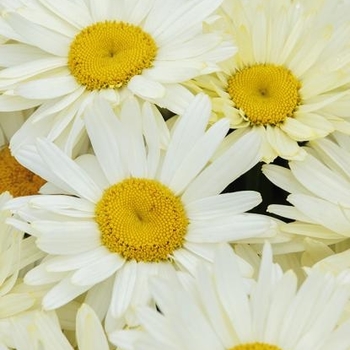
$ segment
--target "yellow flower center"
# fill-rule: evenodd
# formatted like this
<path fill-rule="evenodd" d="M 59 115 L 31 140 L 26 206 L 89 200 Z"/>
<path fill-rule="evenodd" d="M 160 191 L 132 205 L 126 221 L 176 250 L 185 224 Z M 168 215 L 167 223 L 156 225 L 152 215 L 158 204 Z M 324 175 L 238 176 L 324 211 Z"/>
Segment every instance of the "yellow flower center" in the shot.
<path fill-rule="evenodd" d="M 80 84 L 85 85 L 88 90 L 95 90 L 109 88 L 119 88 L 126 84 L 133 76 L 141 74 L 143 69 L 151 67 L 157 52 L 157 47 L 152 37 L 139 27 L 128 23 L 113 21 L 106 21 L 104 22 L 98 22 L 87 27 L 78 33 L 71 44 L 68 59 L 68 65 L 72 74 Z"/>
<path fill-rule="evenodd" d="M 241 109 L 252 125 L 277 125 L 283 122 L 288 117 L 292 117 L 294 112 L 299 104 L 301 99 L 299 94 L 299 90 L 301 86 L 300 82 L 296 79 L 290 71 L 284 67 L 267 64 L 257 64 L 238 71 L 228 79 L 228 83 L 227 90 L 236 108 Z"/>
<path fill-rule="evenodd" d="M 188 224 L 188 220 L 182 203 L 179 197 L 175 196 L 170 189 L 156 180 L 140 178 L 129 178 L 108 188 L 96 206 L 95 218 L 100 230 L 102 243 L 112 252 L 120 254 L 127 260 L 133 259 L 137 261 L 154 262 L 167 260 L 173 251 L 182 247 Z"/>
<path fill-rule="evenodd" d="M 0 150 L 0 194 L 8 190 L 12 196 L 16 197 L 37 194 L 40 188 L 46 181 L 41 178 L 27 169 L 17 162 L 17 161 L 11 154 L 9 147 L 5 147 Z"/>
<path fill-rule="evenodd" d="M 267 344 L 265 343 L 256 342 L 254 343 L 248 343 L 240 345 L 238 345 L 228 350 L 282 350 L 281 348 L 276 346 Z"/>

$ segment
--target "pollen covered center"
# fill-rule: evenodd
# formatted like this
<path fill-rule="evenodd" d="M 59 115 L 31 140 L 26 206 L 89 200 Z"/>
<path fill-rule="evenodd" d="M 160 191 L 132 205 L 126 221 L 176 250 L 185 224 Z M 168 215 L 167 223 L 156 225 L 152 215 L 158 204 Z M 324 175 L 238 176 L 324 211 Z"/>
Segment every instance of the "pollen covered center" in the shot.
<path fill-rule="evenodd" d="M 240 345 L 238 345 L 234 347 L 229 349 L 230 350 L 282 350 L 281 348 L 276 346 L 264 343 L 256 342 L 252 343 L 248 343 Z"/>
<path fill-rule="evenodd" d="M 41 186 L 45 184 L 46 181 L 26 168 L 21 165 L 11 154 L 9 147 L 6 146 L 0 150 L 0 193 L 7 191 L 14 197 L 24 196 L 37 194 Z"/>
<path fill-rule="evenodd" d="M 269 64 L 257 64 L 238 71 L 228 79 L 227 90 L 236 108 L 241 109 L 252 125 L 277 125 L 285 121 L 287 117 L 292 117 L 301 100 L 299 93 L 300 83 L 289 70 L 282 66 L 278 66 Z"/>
<path fill-rule="evenodd" d="M 70 46 L 68 58 L 68 65 L 72 74 L 80 84 L 85 86 L 89 90 L 96 90 L 110 88 L 119 88 L 126 84 L 133 76 L 141 74 L 144 69 L 151 67 L 157 52 L 157 47 L 155 42 L 152 37 L 138 26 L 123 22 L 113 21 L 107 21 L 103 22 L 98 22 L 87 27 L 77 34 Z"/>
<path fill-rule="evenodd" d="M 182 247 L 187 230 L 188 222 L 184 207 L 179 197 L 175 196 L 170 189 L 156 180 L 140 178 L 129 178 L 108 188 L 96 206 L 95 218 L 100 230 L 102 243 L 112 252 L 118 253 L 126 259 L 147 262 L 155 262 L 167 260 L 170 254 L 177 249 Z"/>

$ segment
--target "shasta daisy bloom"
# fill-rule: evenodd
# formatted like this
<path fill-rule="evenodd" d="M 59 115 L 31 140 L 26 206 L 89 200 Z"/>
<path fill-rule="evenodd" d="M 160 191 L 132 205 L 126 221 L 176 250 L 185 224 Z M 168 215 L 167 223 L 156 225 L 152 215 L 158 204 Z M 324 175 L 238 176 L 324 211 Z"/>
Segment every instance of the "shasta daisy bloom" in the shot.
<path fill-rule="evenodd" d="M 324 137 L 335 130 L 350 133 L 349 113 L 350 101 L 349 97 L 350 61 L 348 42 L 350 31 L 349 21 L 344 15 L 349 12 L 349 3 L 343 4 L 333 0 L 315 1 L 265 0 L 237 1 L 225 0 L 222 6 L 228 32 L 237 45 L 238 53 L 221 65 L 222 71 L 198 77 L 190 84 L 196 91 L 203 90 L 213 98 L 213 121 L 223 116 L 231 119 L 231 128 L 239 128 L 243 134 L 252 129 L 257 137 L 263 141 L 263 161 L 270 162 L 278 156 L 288 159 L 302 159 L 305 153 L 298 143 Z"/>
<path fill-rule="evenodd" d="M 100 2 L 63 0 L 59 2 L 53 0 L 37 1 L 3 2 L 3 23 L 0 27 L 0 32 L 17 42 L 2 45 L 0 64 L 4 68 L 0 73 L 0 110 L 9 111 L 36 106 L 40 106 L 30 119 L 38 128 L 46 118 L 51 126 L 46 133 L 52 141 L 65 132 L 70 144 L 74 144 L 83 131 L 84 125 L 79 117 L 86 105 L 97 96 L 104 98 L 114 106 L 121 104 L 128 96 L 133 95 L 142 100 L 149 100 L 176 113 L 181 113 L 193 96 L 181 83 L 194 77 L 218 70 L 217 62 L 224 60 L 232 55 L 236 49 L 232 43 L 225 41 L 219 33 L 204 33 L 202 26 L 221 4 L 222 0 L 183 0 L 179 1 L 129 0 L 104 0 Z"/>
<path fill-rule="evenodd" d="M 214 247 L 220 242 L 234 241 L 272 234 L 269 230 L 273 224 L 267 216 L 245 213 L 261 201 L 260 194 L 251 190 L 220 195 L 221 191 L 232 181 L 259 161 L 259 143 L 252 137 L 244 137 L 213 162 L 208 162 L 229 129 L 228 121 L 223 119 L 206 130 L 211 108 L 209 98 L 204 95 L 198 95 L 173 127 L 167 150 L 161 150 L 155 115 L 158 111 L 147 102 L 140 111 L 137 103 L 125 104 L 118 119 L 108 104 L 102 100 L 87 110 L 84 118 L 95 155 L 88 154 L 77 158 L 75 162 L 56 146 L 45 139 L 38 139 L 36 151 L 33 144 L 23 148 L 19 155 L 20 161 L 55 186 L 56 194 L 60 189 L 67 195 L 39 195 L 14 199 L 9 205 L 24 221 L 29 222 L 31 227 L 27 232 L 36 237 L 37 247 L 49 254 L 47 258 L 25 276 L 25 281 L 30 284 L 54 283 L 53 287 L 43 299 L 43 308 L 48 309 L 57 308 L 88 290 L 89 304 L 97 305 L 96 298 L 109 310 L 109 315 L 118 319 L 128 311 L 129 306 L 150 302 L 146 281 L 151 275 L 166 274 L 171 270 L 178 269 L 192 272 L 199 260 L 211 261 Z"/>
<path fill-rule="evenodd" d="M 333 134 L 331 138 L 326 138 L 309 142 L 306 148 L 308 154 L 303 161 L 289 161 L 289 169 L 271 164 L 263 166 L 263 172 L 273 183 L 291 194 L 286 198 L 293 206 L 271 204 L 267 211 L 295 221 L 285 224 L 280 227 L 282 231 L 317 239 L 327 244 L 332 244 L 349 238 L 350 234 L 350 165 L 349 161 L 350 151 L 336 143 Z M 341 140 L 347 139 L 349 147 L 350 141 L 349 136 L 344 136 Z"/>
<path fill-rule="evenodd" d="M 264 250 L 258 278 L 249 291 L 245 285 L 237 265 L 236 257 L 229 248 L 220 249 L 214 260 L 213 268 L 209 270 L 200 265 L 194 283 L 194 291 L 185 290 L 179 283 L 176 285 L 165 279 L 152 279 L 152 293 L 161 313 L 145 307 L 138 310 L 143 331 L 121 331 L 111 334 L 111 340 L 119 344 L 123 344 L 123 348 L 137 350 L 190 350 L 194 349 L 209 350 L 302 350 L 306 349 L 319 350 L 348 350 L 350 345 L 348 333 L 350 329 L 350 322 L 338 324 L 350 294 L 349 286 L 343 283 L 342 279 L 315 271 L 311 272 L 299 288 L 297 278 L 293 271 L 282 273 L 281 268 L 272 262 L 272 255 L 268 245 Z"/>

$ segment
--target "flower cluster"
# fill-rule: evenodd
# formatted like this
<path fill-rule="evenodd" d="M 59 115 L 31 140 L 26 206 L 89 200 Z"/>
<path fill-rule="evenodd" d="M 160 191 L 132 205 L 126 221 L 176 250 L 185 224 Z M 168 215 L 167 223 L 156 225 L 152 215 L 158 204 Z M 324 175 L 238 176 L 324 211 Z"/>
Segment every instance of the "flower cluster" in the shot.
<path fill-rule="evenodd" d="M 350 0 L 0 0 L 0 350 L 303 350 L 350 350 L 350 19 Z"/>

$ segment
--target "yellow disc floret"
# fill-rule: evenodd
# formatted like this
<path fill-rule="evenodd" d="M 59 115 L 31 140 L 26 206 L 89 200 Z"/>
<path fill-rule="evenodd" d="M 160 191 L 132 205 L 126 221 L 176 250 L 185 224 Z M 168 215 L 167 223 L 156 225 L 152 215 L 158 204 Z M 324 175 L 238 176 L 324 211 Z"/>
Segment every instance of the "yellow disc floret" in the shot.
<path fill-rule="evenodd" d="M 29 195 L 37 194 L 40 188 L 46 181 L 37 175 L 33 173 L 26 168 L 19 164 L 16 159 L 12 156 L 9 148 L 5 147 L 0 150 L 0 193 L 7 191 L 14 197 L 24 196 Z"/>
<path fill-rule="evenodd" d="M 133 76 L 141 74 L 144 69 L 151 67 L 157 52 L 157 47 L 153 38 L 139 27 L 128 23 L 113 21 L 106 21 L 104 22 L 98 22 L 87 27 L 78 33 L 71 44 L 68 57 L 68 65 L 72 74 L 80 84 L 85 86 L 89 90 L 96 90 L 108 88 L 119 88 L 126 84 Z"/>
<path fill-rule="evenodd" d="M 95 219 L 100 229 L 102 244 L 112 252 L 122 255 L 125 259 L 148 262 L 155 262 L 167 260 L 172 252 L 183 246 L 185 235 L 187 231 L 188 221 L 183 205 L 179 197 L 175 196 L 170 189 L 156 180 L 140 178 L 129 178 L 108 188 L 96 206 Z"/>
<path fill-rule="evenodd" d="M 274 345 L 267 344 L 265 343 L 256 342 L 252 343 L 248 343 L 240 345 L 238 345 L 234 347 L 229 349 L 230 350 L 282 350 L 281 348 Z"/>
<path fill-rule="evenodd" d="M 257 64 L 238 71 L 228 79 L 227 90 L 236 108 L 241 109 L 252 125 L 277 125 L 285 121 L 287 117 L 292 117 L 301 99 L 299 93 L 300 83 L 289 70 L 284 67 L 267 64 Z"/>

